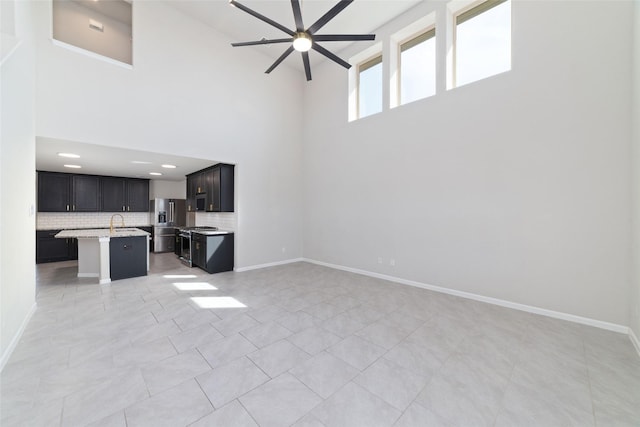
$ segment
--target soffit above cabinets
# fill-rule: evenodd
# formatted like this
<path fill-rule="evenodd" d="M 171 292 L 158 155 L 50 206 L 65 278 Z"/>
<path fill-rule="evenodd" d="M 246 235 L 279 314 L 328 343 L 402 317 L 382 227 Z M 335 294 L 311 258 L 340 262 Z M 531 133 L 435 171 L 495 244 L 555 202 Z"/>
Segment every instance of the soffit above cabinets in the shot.
<path fill-rule="evenodd" d="M 187 157 L 107 146 L 91 144 L 48 138 L 38 137 L 36 141 L 36 169 L 45 171 L 138 178 L 153 179 L 169 181 L 184 181 L 186 175 L 205 168 L 219 162 L 215 160 Z M 77 154 L 81 158 L 70 158 L 60 157 L 57 153 L 70 153 Z M 64 164 L 74 164 L 83 166 L 79 169 L 65 168 Z M 163 164 L 175 165 L 175 169 L 162 168 Z M 149 175 L 150 172 L 163 173 L 159 176 Z"/>

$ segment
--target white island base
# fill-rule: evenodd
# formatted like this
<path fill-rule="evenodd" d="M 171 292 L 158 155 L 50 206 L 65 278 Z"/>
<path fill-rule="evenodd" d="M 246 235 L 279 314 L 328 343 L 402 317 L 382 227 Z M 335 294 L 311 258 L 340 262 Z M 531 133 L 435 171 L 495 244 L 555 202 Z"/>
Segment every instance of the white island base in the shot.
<path fill-rule="evenodd" d="M 100 237 L 98 238 L 78 238 L 78 272 L 77 277 L 95 277 L 99 278 L 99 284 L 106 284 L 111 282 L 110 265 L 110 255 L 109 251 L 110 237 Z"/>
<path fill-rule="evenodd" d="M 146 236 L 148 245 L 149 233 L 139 229 L 131 228 L 133 229 L 117 229 L 112 233 L 107 229 L 77 230 L 64 230 L 57 234 L 55 238 L 76 238 L 78 241 L 78 270 L 77 277 L 83 277 L 98 278 L 99 284 L 107 284 L 111 282 L 110 257 L 110 246 L 111 238 L 119 239 L 118 238 L 138 236 Z M 146 271 L 149 271 L 149 254 L 147 249 L 146 254 Z"/>

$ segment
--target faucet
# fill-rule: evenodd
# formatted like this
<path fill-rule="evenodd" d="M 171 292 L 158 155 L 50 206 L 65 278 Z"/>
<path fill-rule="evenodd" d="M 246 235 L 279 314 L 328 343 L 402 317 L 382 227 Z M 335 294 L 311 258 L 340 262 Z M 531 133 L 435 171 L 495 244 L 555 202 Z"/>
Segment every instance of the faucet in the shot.
<path fill-rule="evenodd" d="M 111 216 L 110 223 L 110 233 L 113 233 L 114 229 L 113 221 L 115 216 L 119 216 L 121 219 L 121 227 L 125 227 L 124 219 L 122 215 L 117 213 Z"/>

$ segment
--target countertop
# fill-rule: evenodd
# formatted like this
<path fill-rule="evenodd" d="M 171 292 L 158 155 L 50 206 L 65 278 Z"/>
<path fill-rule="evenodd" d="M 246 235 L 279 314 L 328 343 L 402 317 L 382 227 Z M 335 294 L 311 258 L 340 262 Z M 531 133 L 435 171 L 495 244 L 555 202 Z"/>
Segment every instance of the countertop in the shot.
<path fill-rule="evenodd" d="M 53 228 L 48 226 L 45 228 L 40 228 L 36 227 L 36 231 L 41 231 L 72 230 L 70 229 L 77 230 L 93 230 L 101 227 L 99 226 L 74 227 L 72 228 L 66 227 L 61 227 Z M 119 225 L 113 228 L 153 228 L 153 225 L 134 225 L 122 227 Z"/>
<path fill-rule="evenodd" d="M 134 227 L 126 227 L 122 228 L 115 228 L 112 233 L 109 228 L 93 229 L 76 229 L 64 230 L 55 235 L 56 238 L 99 238 L 108 237 L 112 238 L 142 236 L 148 236 L 151 234 L 147 232 Z"/>
<path fill-rule="evenodd" d="M 205 236 L 214 235 L 234 234 L 234 231 L 218 229 L 219 230 L 214 230 L 196 231 L 192 231 L 192 233 L 196 234 L 207 235 Z"/>

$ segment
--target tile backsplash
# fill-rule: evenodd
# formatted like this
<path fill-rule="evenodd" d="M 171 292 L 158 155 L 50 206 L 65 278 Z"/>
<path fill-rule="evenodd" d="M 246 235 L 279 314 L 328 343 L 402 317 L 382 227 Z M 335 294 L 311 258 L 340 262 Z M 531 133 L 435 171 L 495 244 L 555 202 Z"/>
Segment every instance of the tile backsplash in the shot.
<path fill-rule="evenodd" d="M 41 230 L 88 228 L 108 228 L 111 217 L 114 213 L 100 212 L 83 213 L 75 212 L 65 212 L 61 213 L 39 212 L 36 217 L 36 229 Z M 235 212 L 231 213 L 220 213 L 196 212 L 195 226 L 214 226 L 226 230 L 237 231 L 237 216 Z M 147 226 L 152 225 L 150 213 L 144 212 L 138 213 L 125 212 L 120 213 L 124 218 L 125 226 Z M 113 223 L 120 226 L 120 218 L 116 217 Z"/>
<path fill-rule="evenodd" d="M 198 212 L 196 212 L 196 226 L 214 226 L 224 230 L 237 231 L 237 216 L 235 212 L 226 213 Z"/>
<path fill-rule="evenodd" d="M 39 212 L 36 216 L 36 229 L 40 230 L 53 229 L 97 228 L 108 228 L 113 213 L 103 212 L 92 212 L 82 213 L 78 212 L 62 213 Z M 147 212 L 125 212 L 120 213 L 124 218 L 125 226 L 147 226 L 151 224 L 150 219 L 150 214 Z M 116 216 L 113 223 L 120 226 L 120 217 Z"/>

